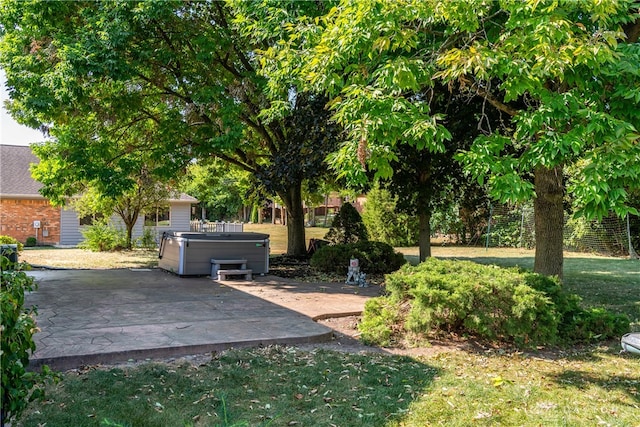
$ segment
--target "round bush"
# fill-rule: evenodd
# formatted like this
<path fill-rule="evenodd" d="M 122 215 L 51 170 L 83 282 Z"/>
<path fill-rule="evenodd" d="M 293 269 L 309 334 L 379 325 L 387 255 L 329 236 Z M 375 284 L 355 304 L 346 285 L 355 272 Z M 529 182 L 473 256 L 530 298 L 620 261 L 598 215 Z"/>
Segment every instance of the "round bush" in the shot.
<path fill-rule="evenodd" d="M 393 247 L 385 243 L 380 242 L 362 241 L 354 243 L 325 246 L 316 251 L 312 257 L 310 263 L 312 267 L 324 272 L 347 273 L 350 259 L 355 258 L 359 259 L 360 270 L 367 274 L 386 274 L 395 271 L 407 262 L 403 255 L 394 251 Z"/>
<path fill-rule="evenodd" d="M 573 343 L 620 336 L 629 329 L 629 320 L 625 316 L 613 314 L 601 309 L 585 310 L 579 306 L 580 300 L 578 296 L 564 292 L 556 279 L 522 271 L 516 268 L 509 269 L 482 265 L 467 261 L 438 260 L 431 258 L 415 267 L 406 266 L 386 278 L 387 301 L 366 307 L 360 327 L 364 341 L 383 344 L 392 340 L 389 334 L 409 332 L 425 336 L 436 335 L 446 332 L 471 335 L 485 340 L 510 342 L 523 347 L 561 343 Z M 388 323 L 388 308 L 383 320 L 381 308 L 390 304 L 406 307 L 395 324 Z"/>

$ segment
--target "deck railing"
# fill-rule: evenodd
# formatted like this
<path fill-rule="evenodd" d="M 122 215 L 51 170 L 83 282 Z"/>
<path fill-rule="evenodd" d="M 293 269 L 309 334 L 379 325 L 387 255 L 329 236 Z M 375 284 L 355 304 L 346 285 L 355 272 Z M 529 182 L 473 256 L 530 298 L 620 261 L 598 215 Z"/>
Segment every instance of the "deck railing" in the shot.
<path fill-rule="evenodd" d="M 190 231 L 195 232 L 243 232 L 243 223 L 219 222 L 203 222 L 198 220 L 194 220 L 190 222 Z"/>

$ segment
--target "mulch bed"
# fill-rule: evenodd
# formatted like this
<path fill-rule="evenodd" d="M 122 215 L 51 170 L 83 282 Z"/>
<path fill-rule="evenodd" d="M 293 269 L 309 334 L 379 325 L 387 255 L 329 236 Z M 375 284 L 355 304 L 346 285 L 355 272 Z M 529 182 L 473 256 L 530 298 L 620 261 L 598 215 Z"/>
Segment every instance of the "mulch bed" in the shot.
<path fill-rule="evenodd" d="M 271 257 L 269 261 L 269 274 L 280 277 L 287 278 L 306 278 L 314 276 L 318 274 L 309 264 L 309 258 L 305 257 L 295 257 L 284 255 Z"/>

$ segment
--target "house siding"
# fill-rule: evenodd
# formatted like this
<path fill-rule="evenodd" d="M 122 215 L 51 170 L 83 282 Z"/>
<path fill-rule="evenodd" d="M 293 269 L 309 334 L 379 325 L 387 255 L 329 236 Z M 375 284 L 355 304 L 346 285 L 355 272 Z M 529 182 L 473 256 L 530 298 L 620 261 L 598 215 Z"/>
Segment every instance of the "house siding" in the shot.
<path fill-rule="evenodd" d="M 61 216 L 62 232 L 62 238 L 61 245 L 77 245 L 84 240 L 82 233 L 82 229 L 86 226 L 80 226 L 79 217 L 76 211 L 64 209 Z M 111 223 L 115 228 L 124 232 L 126 228 L 121 218 L 114 214 L 110 219 Z M 143 225 L 144 220 L 139 218 L 133 229 L 133 239 L 142 235 Z"/>
<path fill-rule="evenodd" d="M 132 230 L 132 237 L 134 240 L 138 237 L 142 236 L 143 231 L 144 227 L 144 216 L 140 215 L 137 220 Z M 110 218 L 111 224 L 118 230 L 125 234 L 126 232 L 126 227 L 121 217 L 115 214 Z"/>
<path fill-rule="evenodd" d="M 79 224 L 79 218 L 75 210 L 63 209 L 61 215 L 61 230 L 62 236 L 61 245 L 77 245 L 83 241 L 82 228 Z M 156 227 L 156 233 L 158 237 L 157 242 L 164 231 L 190 231 L 190 222 L 191 204 L 183 204 L 171 203 L 171 222 L 169 227 Z M 144 228 L 144 218 L 140 217 L 136 223 L 133 230 L 133 239 L 142 236 Z M 125 230 L 124 224 L 119 216 L 115 215 L 110 218 L 111 223 L 116 229 Z"/>
<path fill-rule="evenodd" d="M 28 237 L 36 237 L 38 245 L 52 245 L 57 244 L 60 240 L 60 209 L 52 206 L 47 200 L 35 198 L 31 199 L 19 199 L 3 198 L 0 202 L 0 234 L 10 236 L 25 244 Z M 42 227 L 36 230 L 34 227 L 34 221 L 40 221 Z"/>
<path fill-rule="evenodd" d="M 76 211 L 74 210 L 64 208 L 61 212 L 61 238 L 60 245 L 76 245 L 83 240 L 79 225 L 79 219 Z"/>
<path fill-rule="evenodd" d="M 175 203 L 175 202 L 170 205 L 171 210 L 170 217 L 170 226 L 160 226 L 156 227 L 156 233 L 159 241 L 163 232 L 168 231 L 190 231 L 191 209 L 191 203 Z"/>

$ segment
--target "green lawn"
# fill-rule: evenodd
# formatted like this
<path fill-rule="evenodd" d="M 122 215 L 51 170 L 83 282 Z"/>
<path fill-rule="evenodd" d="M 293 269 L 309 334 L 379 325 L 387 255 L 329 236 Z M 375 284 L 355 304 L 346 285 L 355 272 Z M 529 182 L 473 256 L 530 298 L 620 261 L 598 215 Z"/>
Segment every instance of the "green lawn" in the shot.
<path fill-rule="evenodd" d="M 311 426 L 497 426 L 583 426 L 588 425 L 637 426 L 640 401 L 640 358 L 629 355 L 619 355 L 617 346 L 588 348 L 578 351 L 528 354 L 503 352 L 499 350 L 457 351 L 441 353 L 428 357 L 410 357 L 379 354 L 347 354 L 319 350 L 310 352 L 290 347 L 273 347 L 223 352 L 202 366 L 148 363 L 134 368 L 102 368 L 66 373 L 59 385 L 49 387 L 47 402 L 33 406 L 29 415 L 18 425 L 29 426 Z"/>

